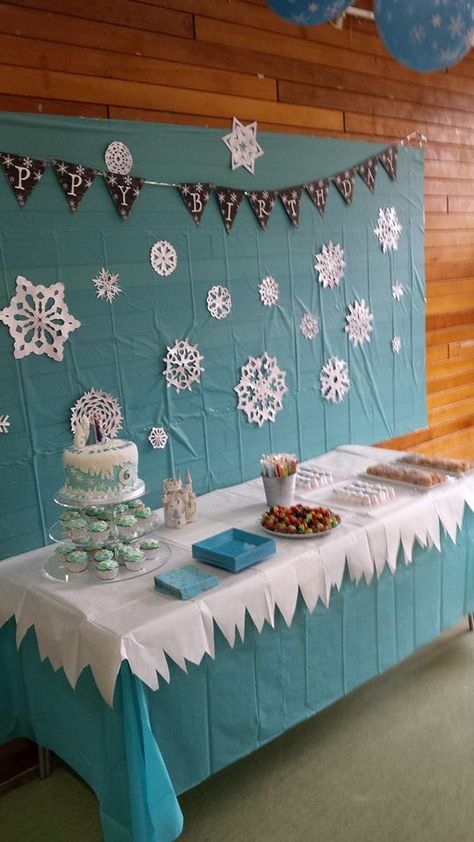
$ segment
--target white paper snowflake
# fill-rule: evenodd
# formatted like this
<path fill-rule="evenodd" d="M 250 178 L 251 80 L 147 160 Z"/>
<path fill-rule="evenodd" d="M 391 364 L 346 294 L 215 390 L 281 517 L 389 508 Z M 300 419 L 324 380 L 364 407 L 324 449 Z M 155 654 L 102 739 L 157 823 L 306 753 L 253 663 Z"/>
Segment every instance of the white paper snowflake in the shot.
<path fill-rule="evenodd" d="M 320 331 L 320 320 L 318 316 L 314 314 L 307 312 L 302 317 L 300 321 L 300 331 L 308 340 L 312 340 Z"/>
<path fill-rule="evenodd" d="M 14 342 L 14 357 L 20 359 L 32 353 L 39 355 L 44 354 L 58 361 L 63 359 L 64 344 L 71 332 L 80 327 L 81 323 L 70 314 L 64 299 L 64 286 L 61 282 L 50 286 L 36 285 L 19 275 L 16 279 L 16 292 L 9 305 L 0 311 L 0 321 L 7 325 Z"/>
<path fill-rule="evenodd" d="M 231 311 L 232 305 L 231 295 L 228 289 L 220 285 L 216 285 L 209 289 L 207 296 L 207 307 L 212 317 L 218 319 L 223 319 L 227 317 Z"/>
<path fill-rule="evenodd" d="M 394 285 L 392 287 L 392 294 L 393 298 L 399 302 L 400 302 L 404 294 L 404 288 L 402 284 L 398 281 L 396 281 Z"/>
<path fill-rule="evenodd" d="M 260 297 L 263 304 L 270 307 L 275 305 L 278 301 L 279 297 L 279 283 L 271 276 L 267 276 L 263 278 L 259 288 Z"/>
<path fill-rule="evenodd" d="M 0 433 L 8 433 L 9 431 L 8 429 L 10 425 L 9 416 L 10 415 L 0 415 Z"/>
<path fill-rule="evenodd" d="M 104 266 L 99 272 L 98 276 L 92 279 L 97 291 L 97 298 L 107 300 L 110 304 L 117 295 L 122 291 L 118 285 L 119 275 L 110 273 Z"/>
<path fill-rule="evenodd" d="M 149 439 L 150 443 L 154 449 L 164 449 L 166 445 L 168 440 L 168 436 L 166 432 L 163 427 L 153 427 L 150 432 L 148 439 Z"/>
<path fill-rule="evenodd" d="M 76 402 L 72 408 L 71 413 L 71 429 L 74 434 L 76 429 L 76 425 L 86 419 L 90 420 L 92 416 L 96 416 L 99 422 L 102 433 L 108 438 L 115 438 L 118 432 L 122 427 L 122 413 L 121 408 L 116 398 L 102 390 L 92 389 L 83 394 Z"/>
<path fill-rule="evenodd" d="M 330 240 L 327 245 L 323 245 L 321 250 L 318 254 L 314 255 L 316 262 L 314 267 L 318 273 L 320 282 L 324 288 L 332 288 L 338 286 L 344 275 L 345 262 L 344 259 L 344 252 L 339 244 L 334 245 Z"/>
<path fill-rule="evenodd" d="M 370 342 L 370 334 L 373 329 L 373 315 L 369 310 L 363 298 L 360 302 L 356 301 L 351 305 L 349 305 L 349 313 L 346 317 L 347 324 L 344 329 L 348 334 L 350 340 L 356 348 L 358 344 L 362 345 L 365 342 Z"/>
<path fill-rule="evenodd" d="M 257 123 L 253 122 L 244 126 L 236 117 L 233 117 L 233 121 L 232 132 L 221 138 L 231 152 L 232 158 L 232 170 L 244 166 L 250 173 L 254 174 L 255 162 L 256 158 L 261 157 L 264 153 L 256 138 L 257 130 Z"/>
<path fill-rule="evenodd" d="M 401 349 L 401 340 L 400 336 L 394 336 L 391 343 L 393 353 L 399 354 Z"/>
<path fill-rule="evenodd" d="M 261 357 L 249 357 L 247 363 L 241 367 L 241 379 L 234 389 L 238 395 L 238 409 L 242 409 L 245 413 L 249 422 L 258 424 L 260 428 L 266 420 L 274 422 L 277 412 L 281 410 L 283 405 L 283 397 L 288 389 L 286 382 L 286 372 L 279 370 L 276 358 L 270 357 L 266 351 Z"/>
<path fill-rule="evenodd" d="M 351 385 L 349 377 L 347 363 L 343 360 L 333 355 L 326 363 L 321 370 L 320 375 L 320 382 L 322 395 L 327 400 L 337 403 L 341 402 L 349 390 Z"/>
<path fill-rule="evenodd" d="M 175 271 L 177 264 L 177 254 L 175 249 L 168 241 L 156 241 L 151 249 L 150 256 L 151 264 L 156 273 L 162 276 L 167 276 L 171 274 Z"/>
<path fill-rule="evenodd" d="M 396 211 L 394 207 L 384 209 L 379 207 L 378 225 L 373 230 L 379 241 L 382 247 L 383 253 L 398 249 L 398 243 L 402 229 L 398 219 Z"/>
<path fill-rule="evenodd" d="M 175 345 L 171 347 L 167 346 L 168 353 L 164 359 L 166 364 L 164 374 L 166 378 L 168 387 L 173 386 L 179 392 L 186 389 L 190 390 L 193 383 L 200 381 L 201 374 L 205 369 L 200 365 L 203 358 L 196 346 L 191 345 L 187 340 L 175 340 Z"/>
<path fill-rule="evenodd" d="M 131 171 L 133 164 L 133 158 L 129 149 L 125 144 L 119 141 L 113 141 L 108 146 L 105 153 L 105 161 L 108 171 L 115 174 L 127 175 Z"/>

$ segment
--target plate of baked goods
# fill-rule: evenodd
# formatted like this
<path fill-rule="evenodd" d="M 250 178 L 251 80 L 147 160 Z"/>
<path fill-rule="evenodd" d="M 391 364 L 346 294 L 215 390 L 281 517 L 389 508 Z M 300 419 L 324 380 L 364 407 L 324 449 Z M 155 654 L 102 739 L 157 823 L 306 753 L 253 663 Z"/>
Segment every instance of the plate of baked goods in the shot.
<path fill-rule="evenodd" d="M 444 484 L 450 479 L 447 475 L 438 471 L 403 464 L 399 461 L 393 462 L 375 464 L 368 467 L 361 476 L 386 480 L 393 484 L 399 485 L 414 489 L 418 491 L 425 492 Z"/>
<path fill-rule="evenodd" d="M 325 506 L 312 507 L 301 504 L 296 504 L 288 507 L 282 506 L 273 506 L 263 513 L 260 522 L 262 529 L 276 537 L 300 539 L 307 539 L 324 537 L 334 531 L 341 523 L 341 516 Z"/>
<path fill-rule="evenodd" d="M 429 456 L 424 454 L 414 453 L 409 453 L 396 460 L 396 464 L 404 464 L 419 468 L 439 471 L 457 477 L 462 477 L 474 471 L 474 463 L 467 460 L 449 458 L 445 458 L 441 456 Z"/>

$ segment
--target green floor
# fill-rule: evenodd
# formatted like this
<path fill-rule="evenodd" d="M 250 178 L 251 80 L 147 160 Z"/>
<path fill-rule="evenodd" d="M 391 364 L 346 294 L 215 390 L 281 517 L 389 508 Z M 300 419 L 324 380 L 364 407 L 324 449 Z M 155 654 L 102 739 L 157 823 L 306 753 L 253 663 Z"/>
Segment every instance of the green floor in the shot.
<path fill-rule="evenodd" d="M 337 842 L 465 842 L 474 834 L 474 635 L 467 632 L 466 622 L 381 678 L 367 684 L 322 713 L 180 798 L 186 822 L 182 842 Z M 45 781 L 34 780 L 0 797 L 0 840 L 6 842 L 102 842 L 96 800 L 88 788 L 61 766 Z"/>

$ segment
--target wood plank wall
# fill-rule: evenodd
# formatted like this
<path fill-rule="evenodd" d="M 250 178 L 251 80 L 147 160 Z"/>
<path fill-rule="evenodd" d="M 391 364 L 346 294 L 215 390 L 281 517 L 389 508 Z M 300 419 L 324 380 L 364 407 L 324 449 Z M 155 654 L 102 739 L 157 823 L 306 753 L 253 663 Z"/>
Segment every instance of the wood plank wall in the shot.
<path fill-rule="evenodd" d="M 428 428 L 388 443 L 393 446 L 458 456 L 474 456 L 474 59 L 469 57 L 451 71 L 419 75 L 394 62 L 386 52 L 373 25 L 347 18 L 341 31 L 329 24 L 311 28 L 295 28 L 276 17 L 262 0 L 16 0 L 0 4 L 0 109 L 5 110 L 172 122 L 228 127 L 234 114 L 243 120 L 258 120 L 260 129 L 375 140 L 385 144 L 418 128 L 427 135 L 425 196 L 426 226 Z"/>

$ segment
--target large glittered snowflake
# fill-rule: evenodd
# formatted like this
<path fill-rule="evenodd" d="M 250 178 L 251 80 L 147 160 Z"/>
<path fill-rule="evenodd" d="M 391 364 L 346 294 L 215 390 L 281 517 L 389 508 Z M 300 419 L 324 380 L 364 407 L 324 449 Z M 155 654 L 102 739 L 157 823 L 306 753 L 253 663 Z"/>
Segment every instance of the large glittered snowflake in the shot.
<path fill-rule="evenodd" d="M 396 281 L 392 286 L 392 297 L 398 302 L 400 302 L 404 294 L 404 288 L 400 281 Z"/>
<path fill-rule="evenodd" d="M 160 276 L 167 276 L 171 274 L 175 271 L 177 264 L 177 254 L 175 249 L 168 241 L 156 241 L 152 247 L 150 253 L 150 260 L 153 268 Z"/>
<path fill-rule="evenodd" d="M 231 295 L 228 289 L 220 285 L 215 285 L 209 289 L 207 296 L 207 307 L 212 317 L 218 319 L 223 319 L 227 317 L 231 311 L 232 303 Z"/>
<path fill-rule="evenodd" d="M 133 164 L 133 157 L 128 147 L 122 141 L 113 141 L 108 146 L 105 153 L 105 161 L 108 171 L 115 174 L 127 175 L 131 171 Z"/>
<path fill-rule="evenodd" d="M 221 138 L 230 151 L 232 158 L 232 168 L 233 170 L 242 166 L 247 169 L 250 173 L 254 174 L 255 162 L 256 158 L 261 157 L 264 153 L 256 138 L 257 132 L 257 123 L 253 122 L 244 126 L 236 117 L 233 117 L 233 121 L 232 132 Z"/>
<path fill-rule="evenodd" d="M 277 412 L 281 410 L 283 405 L 283 397 L 287 391 L 286 378 L 286 372 L 279 370 L 276 358 L 270 357 L 266 351 L 261 357 L 249 357 L 247 362 L 241 369 L 241 378 L 239 382 L 234 388 L 238 396 L 238 409 L 242 409 L 245 413 L 249 422 L 254 423 L 261 427 L 266 420 L 274 422 Z"/>
<path fill-rule="evenodd" d="M 153 427 L 150 432 L 148 438 L 151 445 L 154 449 L 164 449 L 167 443 L 168 439 L 168 435 L 163 427 Z"/>
<path fill-rule="evenodd" d="M 320 320 L 318 316 L 307 311 L 301 318 L 300 323 L 300 330 L 303 335 L 306 339 L 311 340 L 320 332 Z"/>
<path fill-rule="evenodd" d="M 10 425 L 9 416 L 10 415 L 0 415 L 0 433 L 8 433 L 8 429 Z"/>
<path fill-rule="evenodd" d="M 401 345 L 402 345 L 400 336 L 394 336 L 391 343 L 392 350 L 394 353 L 399 354 L 401 349 Z"/>
<path fill-rule="evenodd" d="M 360 302 L 356 301 L 351 305 L 349 305 L 349 313 L 346 317 L 347 324 L 345 328 L 349 338 L 356 348 L 358 344 L 362 345 L 365 342 L 370 342 L 370 334 L 373 329 L 373 315 L 368 308 L 363 298 Z"/>
<path fill-rule="evenodd" d="M 176 340 L 174 347 L 167 346 L 167 354 L 164 359 L 166 364 L 164 373 L 168 387 L 172 386 L 179 392 L 186 389 L 190 390 L 193 383 L 200 381 L 201 374 L 205 369 L 200 365 L 203 358 L 196 346 L 191 345 L 187 340 Z"/>
<path fill-rule="evenodd" d="M 122 291 L 118 284 L 119 278 L 119 274 L 113 274 L 103 267 L 99 272 L 98 276 L 92 279 L 97 291 L 97 298 L 107 300 L 110 304 L 117 295 Z"/>
<path fill-rule="evenodd" d="M 333 355 L 321 369 L 320 378 L 321 391 L 324 398 L 335 403 L 341 402 L 349 390 L 351 385 L 349 377 L 347 363 L 343 360 Z"/>
<path fill-rule="evenodd" d="M 381 245 L 384 253 L 398 249 L 398 243 L 402 229 L 398 219 L 396 211 L 394 207 L 384 209 L 379 207 L 378 225 L 373 230 Z"/>
<path fill-rule="evenodd" d="M 334 245 L 331 240 L 328 243 L 323 245 L 321 250 L 315 257 L 316 262 L 314 267 L 318 273 L 320 282 L 324 288 L 332 288 L 338 286 L 344 275 L 345 262 L 344 259 L 344 252 L 339 244 Z"/>
<path fill-rule="evenodd" d="M 122 413 L 121 408 L 116 398 L 102 390 L 92 389 L 83 394 L 76 402 L 72 408 L 71 413 L 71 429 L 74 434 L 79 421 L 90 420 L 94 417 L 98 420 L 102 434 L 108 438 L 115 438 L 118 432 L 122 427 Z"/>
<path fill-rule="evenodd" d="M 279 297 L 279 283 L 271 276 L 267 276 L 263 278 L 259 288 L 260 297 L 263 304 L 270 307 L 275 305 L 278 301 Z"/>
<path fill-rule="evenodd" d="M 64 299 L 64 286 L 61 282 L 49 286 L 35 285 L 22 276 L 16 278 L 16 292 L 9 305 L 0 311 L 0 321 L 7 325 L 14 340 L 14 357 L 20 359 L 32 353 L 39 355 L 44 354 L 60 362 L 63 358 L 63 347 L 70 334 L 82 324 L 70 314 Z"/>

